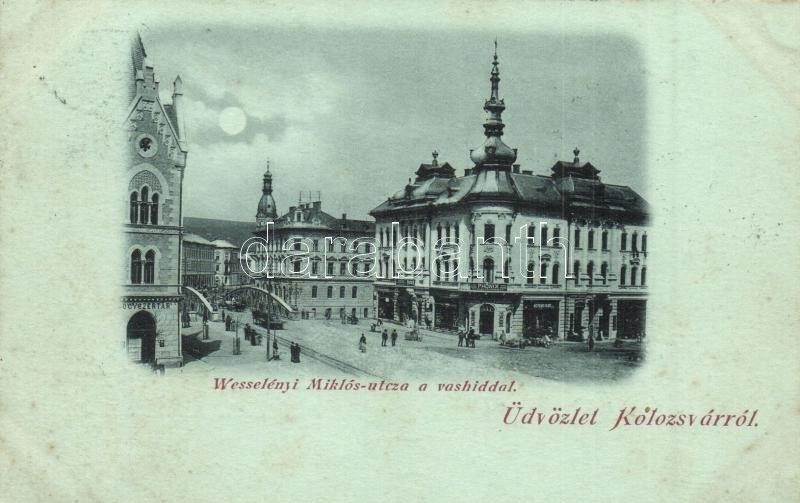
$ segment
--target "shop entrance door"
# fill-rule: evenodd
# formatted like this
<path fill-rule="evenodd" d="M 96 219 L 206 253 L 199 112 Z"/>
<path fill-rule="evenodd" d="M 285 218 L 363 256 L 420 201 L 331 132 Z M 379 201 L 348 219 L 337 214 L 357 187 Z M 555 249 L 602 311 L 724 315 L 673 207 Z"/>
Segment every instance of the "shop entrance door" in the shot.
<path fill-rule="evenodd" d="M 483 335 L 493 335 L 494 331 L 494 306 L 487 304 L 483 304 L 480 309 L 479 328 L 479 333 Z"/>

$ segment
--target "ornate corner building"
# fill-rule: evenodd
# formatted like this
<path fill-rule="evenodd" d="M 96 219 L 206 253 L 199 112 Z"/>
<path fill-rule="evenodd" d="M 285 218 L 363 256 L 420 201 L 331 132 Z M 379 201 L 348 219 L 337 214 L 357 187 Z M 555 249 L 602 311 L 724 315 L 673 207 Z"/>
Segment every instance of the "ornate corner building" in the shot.
<path fill-rule="evenodd" d="M 647 234 L 649 215 L 647 202 L 629 187 L 604 183 L 593 164 L 581 161 L 576 147 L 573 160 L 556 162 L 548 176 L 534 174 L 516 165 L 517 151 L 503 143 L 505 101 L 499 97 L 500 67 L 495 51 L 490 77 L 491 93 L 485 104 L 484 145 L 469 152 L 473 165 L 459 177 L 448 163 L 440 163 L 436 151 L 431 162 L 420 165 L 413 180 L 370 213 L 376 218 L 375 241 L 379 249 L 376 285 L 378 316 L 403 321 L 409 318 L 443 329 L 472 328 L 476 333 L 497 338 L 533 337 L 544 333 L 565 339 L 586 337 L 589 333 L 603 337 L 635 337 L 644 335 L 647 291 Z"/>
<path fill-rule="evenodd" d="M 133 42 L 131 53 L 132 75 L 129 112 L 126 121 L 128 160 L 125 182 L 127 186 L 125 205 L 120 211 L 124 218 L 126 273 L 122 303 L 126 325 L 126 349 L 130 360 L 156 366 L 180 366 L 182 362 L 179 304 L 181 297 L 181 260 L 182 186 L 187 155 L 181 78 L 177 77 L 173 84 L 172 104 L 162 103 L 159 94 L 159 78 L 147 56 L 141 39 L 138 35 Z"/>
<path fill-rule="evenodd" d="M 374 318 L 374 306 L 372 269 L 374 268 L 373 222 L 348 218 L 346 214 L 337 218 L 323 211 L 319 194 L 309 193 L 307 197 L 301 197 L 296 206 L 292 206 L 280 217 L 273 196 L 273 176 L 268 166 L 264 175 L 261 198 L 258 204 L 254 235 L 266 240 L 266 251 L 254 254 L 260 270 L 269 270 L 273 279 L 256 279 L 257 285 L 279 296 L 307 319 Z M 293 258 L 299 251 L 304 258 Z"/>

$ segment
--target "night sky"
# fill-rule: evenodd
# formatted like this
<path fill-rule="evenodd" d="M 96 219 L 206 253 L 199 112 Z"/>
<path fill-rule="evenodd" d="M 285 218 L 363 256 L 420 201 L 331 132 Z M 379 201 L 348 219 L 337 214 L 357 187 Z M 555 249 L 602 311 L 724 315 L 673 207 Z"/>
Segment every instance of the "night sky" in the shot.
<path fill-rule="evenodd" d="M 434 149 L 461 174 L 470 167 L 469 150 L 483 144 L 484 101 L 488 96 L 494 40 L 484 32 L 430 31 L 343 31 L 281 27 L 254 29 L 213 26 L 194 29 L 140 32 L 149 57 L 161 78 L 161 96 L 168 100 L 177 73 L 184 81 L 189 155 L 184 186 L 184 215 L 248 221 L 254 220 L 267 158 L 271 159 L 277 205 L 281 214 L 297 202 L 298 191 L 321 190 L 324 211 L 362 219 L 388 196 L 401 188 L 422 162 L 429 162 Z M 504 142 L 519 149 L 518 160 L 522 169 L 545 175 L 556 159 L 571 160 L 573 147 L 581 148 L 580 158 L 597 166 L 605 183 L 628 185 L 647 198 L 643 167 L 645 129 L 645 66 L 634 41 L 612 34 L 572 35 L 553 33 L 499 35 L 500 95 L 506 102 Z"/>

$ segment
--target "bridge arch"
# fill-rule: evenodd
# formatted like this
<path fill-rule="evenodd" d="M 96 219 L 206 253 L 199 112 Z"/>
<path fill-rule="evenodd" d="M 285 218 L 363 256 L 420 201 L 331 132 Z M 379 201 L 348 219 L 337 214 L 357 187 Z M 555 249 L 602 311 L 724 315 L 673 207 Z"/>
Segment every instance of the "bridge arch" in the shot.
<path fill-rule="evenodd" d="M 279 304 L 283 308 L 290 314 L 294 314 L 295 310 L 287 303 L 280 297 L 262 288 L 256 286 L 250 285 L 241 285 L 230 289 L 225 292 L 225 298 L 237 292 L 244 290 L 253 290 L 261 293 L 265 295 L 269 296 Z"/>

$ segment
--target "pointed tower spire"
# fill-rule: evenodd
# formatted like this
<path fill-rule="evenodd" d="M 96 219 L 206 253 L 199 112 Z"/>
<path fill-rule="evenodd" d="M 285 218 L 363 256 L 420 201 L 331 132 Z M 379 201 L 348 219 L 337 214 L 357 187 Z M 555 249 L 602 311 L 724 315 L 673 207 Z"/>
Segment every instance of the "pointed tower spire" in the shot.
<path fill-rule="evenodd" d="M 485 101 L 483 109 L 487 112 L 487 119 L 483 126 L 486 139 L 482 148 L 476 149 L 471 152 L 470 156 L 477 168 L 483 165 L 504 166 L 510 168 L 516 159 L 516 151 L 507 146 L 501 139 L 505 125 L 502 121 L 502 114 L 505 109 L 504 100 L 500 98 L 499 93 L 500 72 L 497 51 L 497 40 L 495 40 L 495 48 L 490 75 L 491 90 L 489 99 Z"/>
<path fill-rule="evenodd" d="M 267 164 L 266 171 L 263 176 L 262 195 L 259 202 L 256 216 L 257 224 L 259 228 L 263 227 L 267 221 L 274 221 L 277 217 L 277 209 L 275 201 L 272 195 L 273 190 L 272 183 L 273 176 L 270 170 L 270 161 L 267 159 Z"/>

